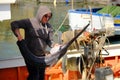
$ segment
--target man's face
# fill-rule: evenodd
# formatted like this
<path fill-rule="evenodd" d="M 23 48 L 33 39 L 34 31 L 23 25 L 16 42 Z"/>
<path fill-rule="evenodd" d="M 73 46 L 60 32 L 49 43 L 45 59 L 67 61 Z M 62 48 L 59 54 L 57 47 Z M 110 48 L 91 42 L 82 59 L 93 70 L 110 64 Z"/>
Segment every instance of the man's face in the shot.
<path fill-rule="evenodd" d="M 45 14 L 42 19 L 41 22 L 43 23 L 47 23 L 51 17 L 52 16 L 51 13 L 47 13 L 49 14 Z"/>

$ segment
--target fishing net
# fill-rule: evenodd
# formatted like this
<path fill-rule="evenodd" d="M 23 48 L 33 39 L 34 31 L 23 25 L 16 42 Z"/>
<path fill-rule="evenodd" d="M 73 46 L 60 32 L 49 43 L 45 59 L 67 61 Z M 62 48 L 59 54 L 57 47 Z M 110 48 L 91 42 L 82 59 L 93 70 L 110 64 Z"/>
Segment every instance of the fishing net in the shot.
<path fill-rule="evenodd" d="M 97 13 L 104 14 L 109 14 L 114 17 L 118 15 L 120 15 L 120 6 L 114 6 L 110 5 L 112 6 L 107 6 L 102 8 L 102 9 L 97 12 Z"/>

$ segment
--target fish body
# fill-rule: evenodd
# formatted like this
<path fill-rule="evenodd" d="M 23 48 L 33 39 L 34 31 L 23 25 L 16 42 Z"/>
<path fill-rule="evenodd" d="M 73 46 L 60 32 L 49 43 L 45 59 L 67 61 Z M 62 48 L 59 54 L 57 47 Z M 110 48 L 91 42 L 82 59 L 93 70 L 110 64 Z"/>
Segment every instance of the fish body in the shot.
<path fill-rule="evenodd" d="M 89 25 L 91 23 L 88 23 L 76 36 L 72 38 L 69 42 L 62 46 L 58 46 L 55 51 L 51 51 L 54 50 L 54 47 L 52 48 L 50 52 L 52 52 L 52 53 L 45 56 L 38 57 L 32 54 L 28 48 L 25 42 L 25 40 L 17 41 L 17 44 L 22 55 L 26 60 L 31 61 L 31 64 L 40 65 L 48 65 L 46 66 L 53 64 L 57 63 L 57 62 L 60 58 L 64 56 L 67 51 L 68 47 L 83 33 Z"/>

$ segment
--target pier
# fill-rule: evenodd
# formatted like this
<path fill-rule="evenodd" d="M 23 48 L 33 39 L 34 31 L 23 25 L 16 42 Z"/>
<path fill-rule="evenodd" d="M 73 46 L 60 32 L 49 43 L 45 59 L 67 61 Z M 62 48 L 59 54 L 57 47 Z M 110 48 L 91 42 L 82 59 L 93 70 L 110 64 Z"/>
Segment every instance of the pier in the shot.
<path fill-rule="evenodd" d="M 72 0 L 36 0 L 39 2 L 55 2 L 53 1 L 60 2 L 64 2 L 68 1 L 71 2 Z M 83 2 L 85 0 L 73 0 L 75 2 Z"/>

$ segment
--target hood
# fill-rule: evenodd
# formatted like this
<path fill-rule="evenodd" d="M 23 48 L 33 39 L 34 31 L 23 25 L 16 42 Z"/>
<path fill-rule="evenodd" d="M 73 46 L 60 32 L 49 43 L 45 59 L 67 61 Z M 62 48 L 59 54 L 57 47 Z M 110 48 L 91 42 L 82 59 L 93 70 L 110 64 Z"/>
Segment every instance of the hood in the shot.
<path fill-rule="evenodd" d="M 46 6 L 40 6 L 38 9 L 36 16 L 36 19 L 39 21 L 41 21 L 42 18 L 45 14 L 50 13 L 51 13 L 51 10 Z"/>

